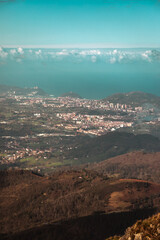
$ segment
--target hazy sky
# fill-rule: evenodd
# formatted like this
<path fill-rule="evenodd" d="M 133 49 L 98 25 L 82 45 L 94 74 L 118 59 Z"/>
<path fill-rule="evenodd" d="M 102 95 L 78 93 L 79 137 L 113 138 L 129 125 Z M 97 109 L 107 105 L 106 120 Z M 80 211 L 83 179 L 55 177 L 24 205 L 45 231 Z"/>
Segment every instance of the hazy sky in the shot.
<path fill-rule="evenodd" d="M 66 47 L 68 46 L 75 47 L 79 46 L 86 47 L 160 47 L 160 1 L 156 0 L 16 0 L 0 0 L 0 45 L 3 46 L 9 45 L 32 46 L 59 46 Z"/>

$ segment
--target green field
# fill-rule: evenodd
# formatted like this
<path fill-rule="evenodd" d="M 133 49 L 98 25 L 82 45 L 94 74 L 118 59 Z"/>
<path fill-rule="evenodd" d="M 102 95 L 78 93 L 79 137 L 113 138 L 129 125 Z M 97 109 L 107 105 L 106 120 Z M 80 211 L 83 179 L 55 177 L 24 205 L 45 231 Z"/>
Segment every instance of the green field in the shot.
<path fill-rule="evenodd" d="M 41 158 L 37 159 L 36 157 L 32 156 L 31 157 L 27 157 L 27 158 L 20 159 L 20 163 L 25 167 L 36 167 L 34 166 L 42 167 L 46 167 L 46 168 L 62 166 L 68 165 L 72 165 L 73 163 L 73 161 L 71 160 L 66 160 L 60 161 L 56 158 L 52 158 L 48 159 Z"/>

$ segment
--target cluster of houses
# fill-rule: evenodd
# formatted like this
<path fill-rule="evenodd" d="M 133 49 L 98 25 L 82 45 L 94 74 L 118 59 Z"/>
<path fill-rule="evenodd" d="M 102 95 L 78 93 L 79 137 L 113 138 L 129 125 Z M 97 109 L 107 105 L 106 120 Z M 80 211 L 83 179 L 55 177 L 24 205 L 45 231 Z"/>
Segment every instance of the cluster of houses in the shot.
<path fill-rule="evenodd" d="M 67 124 L 63 124 L 64 128 L 69 130 L 73 130 L 74 129 L 79 133 L 90 134 L 97 135 L 101 135 L 109 131 L 114 131 L 119 128 L 126 127 L 131 127 L 133 124 L 133 122 L 128 122 L 121 120 L 107 120 L 105 119 L 106 117 L 102 115 L 90 115 L 78 114 L 77 116 L 75 112 L 71 112 L 73 113 L 57 113 L 57 117 L 64 120 L 66 123 Z"/>
<path fill-rule="evenodd" d="M 46 153 L 51 152 L 53 151 L 50 149 L 46 150 L 42 150 L 36 149 L 38 150 L 33 150 L 28 148 L 24 148 L 26 149 L 18 150 L 14 153 L 12 155 L 9 150 L 8 152 L 7 149 L 4 154 L 1 157 L 0 155 L 0 160 L 1 164 L 6 164 L 15 163 L 16 160 L 33 156 L 36 158 L 42 157 L 42 155 L 45 160 L 46 156 L 45 158 Z"/>

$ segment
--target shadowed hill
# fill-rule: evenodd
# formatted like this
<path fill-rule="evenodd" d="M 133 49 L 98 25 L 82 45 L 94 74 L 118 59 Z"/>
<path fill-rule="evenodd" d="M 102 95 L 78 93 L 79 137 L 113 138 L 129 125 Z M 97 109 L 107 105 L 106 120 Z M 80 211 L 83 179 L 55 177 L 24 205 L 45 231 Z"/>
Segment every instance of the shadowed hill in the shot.
<path fill-rule="evenodd" d="M 117 132 L 111 132 L 105 135 L 93 138 L 84 140 L 82 143 L 76 145 L 74 149 L 69 151 L 66 154 L 66 158 L 77 158 L 79 162 L 83 163 L 94 162 L 99 162 L 101 161 L 118 155 L 137 150 L 143 150 L 152 152 L 160 151 L 160 140 L 157 138 L 151 135 L 146 134 L 140 135 L 135 135 L 131 133 Z"/>
<path fill-rule="evenodd" d="M 158 240 L 160 239 L 160 213 L 158 214 L 153 216 L 147 219 L 137 221 L 132 227 L 127 228 L 126 232 L 125 233 L 122 237 L 114 236 L 116 237 L 111 237 L 105 240 L 126 240 L 130 239 L 137 240 L 149 239 Z"/>
<path fill-rule="evenodd" d="M 129 226 L 133 224 L 137 219 L 142 219 L 154 213 L 154 211 L 150 209 L 145 209 L 143 210 L 139 210 L 131 212 L 115 213 L 110 214 L 106 215 L 101 213 L 96 214 L 66 221 L 62 222 L 58 222 L 54 224 L 46 225 L 39 227 L 27 230 L 22 232 L 7 236 L 1 235 L 3 240 L 29 240 L 27 239 L 34 240 L 74 240 L 104 240 L 105 238 L 114 234 L 124 234 L 125 229 Z"/>

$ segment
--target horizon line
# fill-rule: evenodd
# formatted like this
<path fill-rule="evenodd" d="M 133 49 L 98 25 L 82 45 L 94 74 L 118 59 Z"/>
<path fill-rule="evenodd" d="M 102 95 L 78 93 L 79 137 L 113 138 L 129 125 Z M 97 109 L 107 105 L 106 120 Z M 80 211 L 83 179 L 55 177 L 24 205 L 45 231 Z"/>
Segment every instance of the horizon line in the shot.
<path fill-rule="evenodd" d="M 146 44 L 140 45 L 127 45 L 105 44 L 63 44 L 45 45 L 32 45 L 14 44 L 0 44 L 0 47 L 5 48 L 16 48 L 20 47 L 25 48 L 53 48 L 51 49 L 65 48 L 69 49 L 76 48 L 112 48 L 117 48 L 121 49 L 126 48 L 126 49 L 136 48 L 160 48 L 160 45 L 144 45 Z"/>

